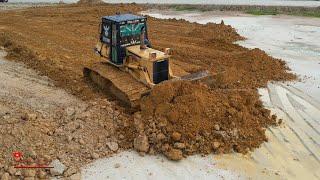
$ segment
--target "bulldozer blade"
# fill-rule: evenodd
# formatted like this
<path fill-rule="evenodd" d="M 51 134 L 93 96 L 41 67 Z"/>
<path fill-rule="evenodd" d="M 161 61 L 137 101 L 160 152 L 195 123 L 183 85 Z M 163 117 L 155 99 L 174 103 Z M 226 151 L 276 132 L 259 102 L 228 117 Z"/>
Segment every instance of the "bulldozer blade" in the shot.
<path fill-rule="evenodd" d="M 206 71 L 201 71 L 194 73 L 183 76 L 178 79 L 180 80 L 194 81 L 199 80 L 205 78 L 210 76 L 210 75 L 209 71 L 205 70 Z"/>

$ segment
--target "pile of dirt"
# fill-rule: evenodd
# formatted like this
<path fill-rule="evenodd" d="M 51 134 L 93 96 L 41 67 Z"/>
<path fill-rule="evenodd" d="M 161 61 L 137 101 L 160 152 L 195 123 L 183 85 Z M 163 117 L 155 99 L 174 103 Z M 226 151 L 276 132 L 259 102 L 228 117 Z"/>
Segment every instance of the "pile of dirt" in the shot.
<path fill-rule="evenodd" d="M 137 137 L 135 141 L 140 143 L 133 144 L 138 151 L 149 153 L 164 153 L 169 159 L 178 160 L 188 155 L 199 154 L 239 152 L 245 153 L 258 147 L 262 143 L 268 140 L 265 134 L 265 129 L 271 125 L 276 125 L 276 116 L 270 116 L 270 111 L 263 108 L 261 103 L 258 99 L 258 94 L 254 91 L 236 91 L 237 93 L 230 91 L 221 91 L 221 89 L 210 89 L 205 84 L 199 83 L 193 83 L 185 81 L 173 82 L 164 83 L 154 88 L 149 96 L 142 99 L 141 106 L 141 112 L 135 113 L 135 125 L 137 132 Z"/>

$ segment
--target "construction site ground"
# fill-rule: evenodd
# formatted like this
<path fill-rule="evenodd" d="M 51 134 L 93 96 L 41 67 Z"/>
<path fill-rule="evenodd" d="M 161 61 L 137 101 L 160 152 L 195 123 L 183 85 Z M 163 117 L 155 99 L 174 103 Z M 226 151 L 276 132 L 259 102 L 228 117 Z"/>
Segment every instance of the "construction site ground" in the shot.
<path fill-rule="evenodd" d="M 115 156 L 107 160 L 111 168 L 121 170 L 130 169 L 130 162 L 123 166 L 121 157 L 135 156 L 131 161 L 151 163 L 155 161 L 152 157 L 142 157 L 121 151 L 132 149 L 136 126 L 131 128 L 134 115 L 132 111 L 84 80 L 82 73 L 82 68 L 100 60 L 91 50 L 98 38 L 98 26 L 101 16 L 114 14 L 118 12 L 139 12 L 145 10 L 143 6 L 131 5 L 115 5 L 101 4 L 99 5 L 65 5 L 50 7 L 32 8 L 23 10 L 1 12 L 0 23 L 0 43 L 8 53 L 5 60 L 6 51 L 1 50 L 1 68 L 0 114 L 1 151 L 0 172 L 2 177 L 14 176 L 19 177 L 41 177 L 47 178 L 53 175 L 51 171 L 13 170 L 12 152 L 16 150 L 22 151 L 30 157 L 33 164 L 40 157 L 41 162 L 50 162 L 56 159 L 68 167 L 61 176 L 72 178 L 79 178 L 80 174 L 79 168 L 100 158 Z M 228 96 L 243 99 L 244 95 L 238 92 L 246 91 L 254 101 L 254 107 L 258 109 L 256 116 L 266 120 L 259 124 L 259 128 L 266 128 L 266 135 L 269 139 L 269 143 L 264 143 L 264 130 L 259 139 L 253 139 L 252 143 L 242 141 L 236 149 L 240 152 L 253 151 L 245 155 L 232 153 L 232 154 L 208 156 L 209 161 L 202 161 L 193 156 L 167 167 L 188 167 L 185 162 L 208 163 L 208 171 L 202 177 L 210 177 L 210 169 L 228 169 L 214 172 L 212 177 L 226 177 L 237 178 L 241 177 L 276 178 L 295 178 L 308 177 L 312 179 L 319 178 L 319 133 L 316 129 L 319 123 L 318 119 L 320 112 L 318 103 L 294 88 L 278 83 L 268 85 L 268 90 L 260 90 L 261 98 L 265 106 L 278 116 L 283 122 L 279 127 L 269 128 L 275 123 L 274 118 L 264 118 L 266 110 L 259 106 L 258 88 L 267 87 L 268 82 L 277 81 L 294 80 L 295 76 L 286 72 L 288 69 L 283 61 L 271 57 L 259 49 L 250 50 L 233 43 L 243 39 L 232 27 L 221 24 L 212 24 L 202 25 L 181 20 L 164 20 L 149 18 L 150 39 L 157 50 L 169 47 L 174 49 L 173 63 L 188 72 L 195 72 L 202 69 L 207 69 L 216 74 L 210 92 L 219 94 L 223 92 Z M 95 170 L 83 169 L 82 177 L 102 177 L 99 171 L 108 172 L 103 163 Z M 218 150 L 222 152 L 234 151 L 234 144 L 226 144 Z M 137 174 L 145 174 L 139 177 L 158 175 L 151 168 L 150 172 L 138 172 L 142 169 L 136 168 Z M 165 167 L 167 161 L 162 159 L 160 167 Z M 191 152 L 203 154 L 199 149 Z M 249 119 L 256 117 L 249 113 Z M 247 113 L 245 106 L 242 113 Z M 245 127 L 238 126 L 240 131 Z M 166 152 L 159 149 L 158 153 Z M 109 173 L 106 177 L 112 177 Z"/>

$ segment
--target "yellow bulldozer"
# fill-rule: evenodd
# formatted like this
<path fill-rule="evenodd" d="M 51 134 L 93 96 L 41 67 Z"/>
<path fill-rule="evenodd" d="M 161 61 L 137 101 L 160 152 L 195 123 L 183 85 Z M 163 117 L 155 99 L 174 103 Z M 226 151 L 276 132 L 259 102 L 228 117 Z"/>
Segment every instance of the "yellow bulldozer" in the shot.
<path fill-rule="evenodd" d="M 170 63 L 171 51 L 169 48 L 165 48 L 163 52 L 152 48 L 148 38 L 147 23 L 147 17 L 131 14 L 117 14 L 112 16 L 104 16 L 100 25 L 100 38 L 94 50 L 104 60 L 89 67 L 84 67 L 84 76 L 89 79 L 103 89 L 114 95 L 120 100 L 130 106 L 135 107 L 139 105 L 139 101 L 143 95 L 147 94 L 154 86 L 164 81 L 179 80 L 198 80 L 208 76 L 210 74 L 206 71 L 203 71 L 178 77 L 173 74 Z"/>

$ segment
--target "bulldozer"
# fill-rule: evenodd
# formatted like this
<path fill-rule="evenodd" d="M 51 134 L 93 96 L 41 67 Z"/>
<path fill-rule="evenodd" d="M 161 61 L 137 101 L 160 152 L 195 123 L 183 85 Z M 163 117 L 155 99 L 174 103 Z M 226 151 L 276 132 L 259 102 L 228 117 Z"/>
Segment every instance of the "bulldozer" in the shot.
<path fill-rule="evenodd" d="M 113 95 L 118 99 L 131 107 L 135 107 L 139 106 L 139 101 L 141 97 L 149 93 L 152 88 L 158 84 L 166 81 L 185 80 L 197 80 L 208 76 L 210 74 L 206 71 L 201 71 L 197 73 L 185 75 L 181 77 L 175 76 L 172 71 L 170 60 L 172 53 L 171 48 L 166 48 L 162 51 L 157 50 L 152 48 L 148 35 L 147 17 L 133 14 L 118 14 L 110 16 L 104 16 L 101 19 L 99 40 L 94 50 L 101 58 L 103 60 L 99 62 L 84 68 L 83 72 L 85 77 L 104 90 Z"/>

